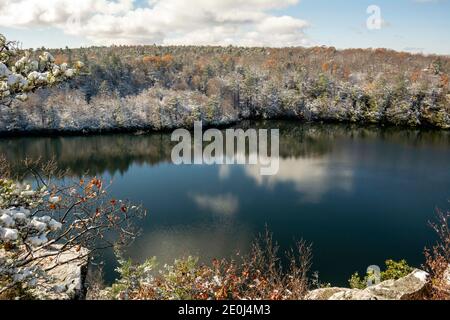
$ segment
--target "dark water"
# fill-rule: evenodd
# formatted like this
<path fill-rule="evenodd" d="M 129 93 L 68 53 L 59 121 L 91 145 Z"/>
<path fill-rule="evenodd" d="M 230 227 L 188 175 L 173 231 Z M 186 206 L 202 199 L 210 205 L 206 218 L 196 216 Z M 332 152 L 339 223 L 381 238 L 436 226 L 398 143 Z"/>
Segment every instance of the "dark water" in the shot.
<path fill-rule="evenodd" d="M 281 168 L 277 176 L 261 178 L 257 168 L 250 166 L 173 166 L 170 160 L 171 146 L 169 134 L 91 136 L 93 137 L 11 138 L 0 139 L 0 153 L 4 153 L 14 163 L 26 157 L 45 159 L 55 157 L 61 167 L 70 169 L 75 178 L 87 171 L 114 181 L 111 191 L 114 197 L 125 198 L 144 203 L 150 214 L 142 223 L 143 234 L 128 252 L 137 261 L 156 255 L 161 261 L 168 262 L 180 256 L 198 255 L 206 262 L 215 257 L 229 257 L 237 250 L 246 252 L 252 239 L 268 225 L 283 249 L 293 244 L 293 240 L 302 238 L 314 243 L 314 270 L 318 270 L 322 281 L 343 286 L 354 271 L 364 271 L 368 265 L 382 264 L 384 260 L 405 258 L 413 265 L 420 266 L 423 261 L 422 250 L 435 239 L 427 223 L 434 215 L 435 207 L 447 208 L 450 197 L 450 133 L 442 131 L 360 128 L 343 125 L 308 125 L 292 122 L 260 122 L 247 125 L 280 129 Z M 115 278 L 113 258 L 106 254 L 106 276 L 109 281 Z"/>

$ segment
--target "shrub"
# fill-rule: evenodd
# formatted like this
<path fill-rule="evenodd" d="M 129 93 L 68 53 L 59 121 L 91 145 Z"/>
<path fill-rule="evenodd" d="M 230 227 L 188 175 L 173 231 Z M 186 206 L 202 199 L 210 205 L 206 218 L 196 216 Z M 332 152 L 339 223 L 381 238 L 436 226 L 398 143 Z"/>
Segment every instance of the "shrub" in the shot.
<path fill-rule="evenodd" d="M 387 269 L 381 273 L 381 279 L 382 281 L 391 280 L 397 280 L 406 276 L 413 272 L 414 268 L 408 265 L 407 261 L 405 260 L 396 261 L 392 260 L 388 260 L 387 259 L 386 264 Z"/>
<path fill-rule="evenodd" d="M 110 298 L 117 299 L 148 300 L 212 300 L 223 300 L 227 299 L 234 300 L 246 299 L 257 300 L 285 300 L 289 299 L 298 300 L 305 296 L 311 283 L 308 277 L 308 272 L 311 265 L 311 246 L 302 241 L 298 243 L 297 247 L 286 254 L 290 261 L 290 265 L 285 270 L 281 267 L 277 244 L 273 242 L 272 235 L 267 232 L 264 236 L 255 241 L 250 254 L 244 257 L 236 256 L 237 260 L 215 260 L 208 266 L 199 264 L 197 258 L 191 257 L 174 261 L 174 265 L 164 265 L 161 269 L 156 269 L 157 263 L 155 257 L 140 265 L 135 265 L 129 260 L 124 259 L 119 255 L 120 266 L 118 269 L 120 277 L 111 288 L 106 289 L 106 295 Z"/>
<path fill-rule="evenodd" d="M 435 300 L 450 300 L 450 285 L 449 281 L 450 269 L 450 231 L 449 224 L 450 212 L 444 212 L 440 210 L 437 210 L 437 217 L 436 221 L 429 223 L 438 236 L 438 242 L 431 249 L 427 248 L 425 251 L 425 256 L 426 260 L 424 268 L 430 275 L 431 285 L 429 298 Z"/>
<path fill-rule="evenodd" d="M 386 270 L 382 271 L 380 275 L 380 281 L 395 280 L 405 277 L 411 273 L 415 269 L 409 266 L 406 260 L 395 261 L 393 260 L 388 260 L 385 262 L 386 266 Z M 349 284 L 352 289 L 366 289 L 370 280 L 374 280 L 374 276 L 373 272 L 371 272 L 362 277 L 357 273 L 353 274 L 349 280 Z"/>

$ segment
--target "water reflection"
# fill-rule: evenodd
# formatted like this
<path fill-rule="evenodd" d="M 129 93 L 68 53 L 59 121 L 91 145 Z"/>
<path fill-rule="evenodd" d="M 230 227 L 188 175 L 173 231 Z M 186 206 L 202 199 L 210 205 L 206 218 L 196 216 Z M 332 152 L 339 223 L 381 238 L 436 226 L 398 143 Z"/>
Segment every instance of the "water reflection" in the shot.
<path fill-rule="evenodd" d="M 192 194 L 191 197 L 194 202 L 197 206 L 201 210 L 225 216 L 230 216 L 236 213 L 239 209 L 239 199 L 234 195 L 230 193 L 226 194 L 219 195 L 197 194 Z"/>
<path fill-rule="evenodd" d="M 14 166 L 14 170 L 20 170 L 20 164 L 17 160 L 26 158 L 48 160 L 55 158 L 61 169 L 69 169 L 74 176 L 84 175 L 88 170 L 91 175 L 126 173 L 132 165 L 155 165 L 171 162 L 171 152 L 175 143 L 171 142 L 170 134 L 164 133 L 155 133 L 143 135 L 119 134 L 114 135 L 59 137 L 38 137 L 0 138 L 0 151 Z M 345 125 L 321 125 L 299 124 L 295 122 L 287 122 L 268 121 L 264 122 L 246 122 L 239 124 L 238 128 L 279 128 L 281 133 L 280 140 L 280 156 L 290 164 L 297 159 L 322 159 L 333 150 L 336 142 L 344 138 L 354 140 L 362 139 L 366 140 L 387 141 L 393 144 L 429 147 L 446 148 L 450 142 L 450 132 L 440 131 L 432 131 L 410 130 L 367 128 Z M 229 168 L 223 167 L 220 174 L 224 176 Z"/>
<path fill-rule="evenodd" d="M 301 201 L 317 203 L 321 201 L 321 196 L 333 189 L 351 191 L 353 174 L 351 168 L 344 167 L 340 168 L 336 168 L 332 166 L 332 161 L 326 156 L 319 158 L 288 158 L 280 160 L 280 169 L 278 174 L 273 176 L 260 176 L 259 169 L 254 166 L 250 166 L 246 167 L 245 172 L 248 176 L 255 180 L 258 185 L 274 189 L 277 184 L 290 184 L 302 196 Z"/>
<path fill-rule="evenodd" d="M 219 223 L 204 225 L 191 225 L 172 227 L 163 227 L 151 232 L 144 234 L 138 243 L 131 248 L 128 253 L 137 260 L 140 257 L 149 257 L 156 256 L 161 263 L 169 263 L 173 262 L 174 258 L 185 257 L 192 255 L 201 257 L 201 263 L 210 263 L 214 258 L 221 257 L 230 257 L 235 253 L 236 247 L 230 243 L 231 238 L 236 243 L 250 243 L 253 239 L 253 230 L 249 229 L 244 226 L 226 221 L 222 221 Z M 245 253 L 248 248 L 244 248 L 242 253 Z"/>
<path fill-rule="evenodd" d="M 173 166 L 170 160 L 172 145 L 169 134 L 127 135 L 114 135 L 83 137 L 62 137 L 8 138 L 0 139 L 0 154 L 4 154 L 17 173 L 21 171 L 20 160 L 27 158 L 48 160 L 54 157 L 61 168 L 70 170 L 70 175 L 77 178 L 86 172 L 114 180 L 111 190 L 113 196 L 144 203 L 150 214 L 142 224 L 143 234 L 130 249 L 129 255 L 138 261 L 150 256 L 158 256 L 165 262 L 189 254 L 202 256 L 205 262 L 214 257 L 227 257 L 236 250 L 247 251 L 252 238 L 268 224 L 283 249 L 292 244 L 293 239 L 304 238 L 314 243 L 314 269 L 320 270 L 324 280 L 342 286 L 353 271 L 363 271 L 368 265 L 380 264 L 387 258 L 408 258 L 412 264 L 421 265 L 423 247 L 432 240 L 432 232 L 426 227 L 436 205 L 444 208 L 450 195 L 450 132 L 367 128 L 362 128 L 344 125 L 307 125 L 294 122 L 251 122 L 238 125 L 243 128 L 280 128 L 280 170 L 277 176 L 261 177 L 258 166 Z M 106 269 L 108 281 L 114 279 L 114 261 L 109 252 Z"/>

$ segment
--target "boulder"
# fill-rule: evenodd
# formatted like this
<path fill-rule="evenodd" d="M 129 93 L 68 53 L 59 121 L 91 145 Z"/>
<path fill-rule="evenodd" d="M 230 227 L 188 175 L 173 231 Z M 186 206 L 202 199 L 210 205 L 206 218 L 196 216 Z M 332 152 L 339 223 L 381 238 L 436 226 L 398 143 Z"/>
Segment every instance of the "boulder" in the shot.
<path fill-rule="evenodd" d="M 81 248 L 78 250 L 73 249 L 65 252 L 58 256 L 44 258 L 38 263 L 44 268 L 53 268 L 48 273 L 49 279 L 39 280 L 37 286 L 31 290 L 32 294 L 38 299 L 45 300 L 81 300 L 85 299 L 86 293 L 85 283 L 88 266 L 88 249 Z M 54 246 L 53 248 L 41 253 L 44 255 L 58 250 L 58 246 Z"/>
<path fill-rule="evenodd" d="M 349 289 L 334 287 L 330 287 L 332 288 L 324 288 L 311 291 L 306 295 L 305 300 L 328 300 L 333 296 L 338 293 L 343 292 L 348 290 Z"/>
<path fill-rule="evenodd" d="M 389 280 L 368 288 L 364 290 L 380 300 L 411 300 L 418 299 L 424 296 L 428 283 L 428 274 L 424 271 L 416 269 L 409 275 L 405 277 L 398 280 Z"/>
<path fill-rule="evenodd" d="M 311 291 L 306 297 L 307 300 L 410 300 L 419 299 L 425 295 L 428 284 L 428 274 L 421 270 L 416 269 L 412 273 L 405 277 L 398 280 L 389 280 L 363 290 L 343 288 L 327 288 Z"/>
<path fill-rule="evenodd" d="M 352 289 L 348 289 L 337 293 L 329 298 L 328 300 L 386 300 L 384 299 L 380 299 L 376 296 L 369 292 L 365 290 Z"/>

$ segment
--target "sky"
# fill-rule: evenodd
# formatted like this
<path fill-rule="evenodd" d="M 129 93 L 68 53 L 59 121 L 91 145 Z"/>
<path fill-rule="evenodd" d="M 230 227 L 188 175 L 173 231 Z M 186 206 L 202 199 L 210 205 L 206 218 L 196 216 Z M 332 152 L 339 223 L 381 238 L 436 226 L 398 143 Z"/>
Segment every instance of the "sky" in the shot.
<path fill-rule="evenodd" d="M 402 51 L 443 54 L 450 55 L 450 0 L 171 0 L 0 0 L 0 32 L 12 40 L 20 40 L 24 48 L 37 47 L 57 48 L 115 44 L 210 45 L 265 46 L 276 47 L 325 45 L 340 48 L 389 48 Z"/>

